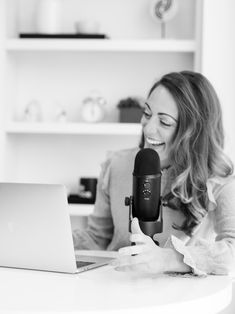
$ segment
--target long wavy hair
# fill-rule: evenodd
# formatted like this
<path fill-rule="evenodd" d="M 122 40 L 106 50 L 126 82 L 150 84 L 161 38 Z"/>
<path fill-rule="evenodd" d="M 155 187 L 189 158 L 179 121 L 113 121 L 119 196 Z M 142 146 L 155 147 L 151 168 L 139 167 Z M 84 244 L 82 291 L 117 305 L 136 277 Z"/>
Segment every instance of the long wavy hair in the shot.
<path fill-rule="evenodd" d="M 176 132 L 173 139 L 171 152 L 169 157 L 174 179 L 171 188 L 171 197 L 174 201 L 173 208 L 181 210 L 185 216 L 185 220 L 181 226 L 173 225 L 174 228 L 184 231 L 186 234 L 191 235 L 195 226 L 197 226 L 208 211 L 208 197 L 206 184 L 208 179 L 214 176 L 227 177 L 233 173 L 233 164 L 223 152 L 224 142 L 224 133 L 222 121 L 222 112 L 220 103 L 217 95 L 213 87 L 206 77 L 199 73 L 190 71 L 184 71 L 180 72 L 173 72 L 165 75 L 151 87 L 148 97 L 160 85 L 164 86 L 170 93 L 173 97 L 177 105 L 179 113 L 179 117 Z M 140 147 L 144 147 L 144 137 L 142 133 Z"/>

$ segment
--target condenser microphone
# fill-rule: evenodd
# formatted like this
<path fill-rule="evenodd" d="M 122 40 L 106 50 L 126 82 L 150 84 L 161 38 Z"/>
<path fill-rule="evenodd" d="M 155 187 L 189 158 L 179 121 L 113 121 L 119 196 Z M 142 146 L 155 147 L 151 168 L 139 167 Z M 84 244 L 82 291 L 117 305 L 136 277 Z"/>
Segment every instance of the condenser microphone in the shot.
<path fill-rule="evenodd" d="M 162 213 L 161 194 L 161 169 L 159 156 L 155 150 L 149 148 L 145 148 L 138 152 L 135 158 L 133 174 L 132 196 L 126 198 L 125 202 L 129 207 L 129 222 L 131 223 L 132 218 L 136 217 L 138 218 L 140 227 L 143 232 L 144 233 L 152 238 L 157 233 L 161 233 L 163 229 Z M 129 231 L 130 229 L 130 223 L 129 225 Z"/>

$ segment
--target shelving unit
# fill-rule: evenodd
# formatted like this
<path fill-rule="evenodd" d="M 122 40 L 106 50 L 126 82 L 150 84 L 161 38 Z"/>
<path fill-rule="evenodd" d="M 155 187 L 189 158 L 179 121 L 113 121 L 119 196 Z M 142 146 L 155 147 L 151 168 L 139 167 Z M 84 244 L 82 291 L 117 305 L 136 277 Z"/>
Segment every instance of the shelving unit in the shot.
<path fill-rule="evenodd" d="M 42 134 L 50 134 L 54 135 L 58 134 L 71 135 L 111 135 L 109 136 L 118 135 L 135 135 L 140 136 L 141 132 L 141 128 L 140 124 L 132 123 L 134 124 L 122 123 L 44 123 L 46 122 L 40 123 L 16 122 L 9 122 L 5 127 L 5 132 L 8 134 Z"/>
<path fill-rule="evenodd" d="M 81 217 L 79 216 L 85 217 L 89 215 L 93 212 L 94 205 L 78 204 L 79 205 L 70 204 L 69 207 L 69 213 L 71 217 Z"/>
<path fill-rule="evenodd" d="M 6 48 L 8 52 L 33 51 L 52 51 L 56 52 L 67 51 L 79 51 L 102 52 L 175 52 L 196 53 L 196 44 L 195 40 L 156 40 L 152 39 L 136 40 L 124 40 L 110 39 L 102 40 L 88 39 L 84 40 L 68 39 L 54 39 L 50 40 L 46 39 L 9 39 L 6 44 Z"/>
<path fill-rule="evenodd" d="M 149 89 L 154 81 L 163 74 L 172 71 L 200 69 L 200 28 L 201 0 L 179 0 L 179 11 L 175 18 L 167 24 L 167 38 L 160 39 L 160 26 L 151 19 L 149 12 L 150 0 L 90 0 L 75 0 L 63 1 L 64 18 L 62 22 L 65 32 L 74 32 L 72 25 L 75 21 L 87 16 L 98 19 L 110 39 L 19 39 L 19 32 L 35 32 L 34 13 L 38 0 L 0 0 L 0 66 L 2 70 L 0 74 L 0 120 L 0 136 L 1 156 L 0 181 L 61 183 L 67 185 L 69 190 L 75 190 L 80 177 L 98 177 L 101 165 L 109 152 L 138 145 L 141 133 L 141 124 L 118 124 L 118 112 L 116 106 L 119 100 L 128 97 L 146 97 Z M 80 112 L 82 101 L 93 90 L 98 90 L 107 101 L 106 116 L 101 123 L 85 123 L 81 118 Z M 27 104 L 35 99 L 40 103 L 43 114 L 42 122 L 24 122 L 23 113 Z M 55 123 L 52 118 L 57 101 L 67 109 L 68 118 L 66 123 Z M 70 207 L 71 217 L 86 215 L 91 212 L 91 208 L 80 206 Z"/>

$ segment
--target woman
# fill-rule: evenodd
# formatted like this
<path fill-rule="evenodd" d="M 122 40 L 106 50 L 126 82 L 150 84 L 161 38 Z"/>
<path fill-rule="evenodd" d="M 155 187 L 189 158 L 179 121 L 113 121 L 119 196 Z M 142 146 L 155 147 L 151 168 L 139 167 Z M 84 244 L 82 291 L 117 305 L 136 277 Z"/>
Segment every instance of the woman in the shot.
<path fill-rule="evenodd" d="M 145 102 L 142 120 L 143 132 L 142 141 L 140 147 L 151 148 L 157 151 L 160 158 L 162 171 L 161 192 L 167 206 L 163 210 L 163 233 L 155 235 L 155 240 L 159 242 L 159 247 L 147 236 L 141 232 L 136 217 L 132 222 L 132 233 L 129 239 L 128 226 L 128 210 L 124 205 L 125 196 L 131 195 L 132 179 L 132 174 L 134 159 L 138 149 L 126 150 L 114 154 L 104 163 L 98 185 L 97 196 L 94 212 L 89 218 L 87 230 L 83 232 L 75 231 L 74 236 L 75 248 L 119 250 L 119 257 L 113 264 L 120 270 L 133 270 L 153 273 L 166 272 L 193 273 L 197 275 L 216 274 L 228 274 L 234 264 L 235 246 L 235 181 L 233 175 L 233 166 L 223 152 L 224 138 L 221 108 L 217 95 L 209 81 L 202 74 L 186 71 L 176 73 L 171 73 L 164 76 L 153 85 Z M 134 242 L 138 245 L 130 246 L 130 242 Z"/>

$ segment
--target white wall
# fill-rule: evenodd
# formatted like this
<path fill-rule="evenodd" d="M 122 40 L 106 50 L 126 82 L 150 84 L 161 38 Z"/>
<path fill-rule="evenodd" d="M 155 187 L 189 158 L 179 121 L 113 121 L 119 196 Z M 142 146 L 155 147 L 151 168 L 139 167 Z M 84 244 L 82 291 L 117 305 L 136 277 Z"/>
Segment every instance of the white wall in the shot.
<path fill-rule="evenodd" d="M 204 0 L 203 19 L 202 57 L 202 63 L 201 67 L 202 71 L 211 81 L 217 91 L 222 104 L 226 140 L 225 147 L 233 162 L 235 162 L 235 142 L 234 138 L 235 130 L 235 81 L 234 77 L 235 73 L 235 20 L 234 16 L 235 12 L 235 0 Z"/>
<path fill-rule="evenodd" d="M 235 82 L 234 78 L 235 72 L 235 20 L 234 16 L 235 10 L 235 0 L 204 0 L 203 5 L 203 19 L 202 58 L 201 70 L 210 80 L 217 91 L 222 104 L 225 133 L 225 147 L 227 152 L 235 164 L 235 142 L 234 138 L 235 130 Z M 221 314 L 235 314 L 235 283 L 233 283 L 233 297 L 232 302 L 228 308 L 221 312 Z"/>

